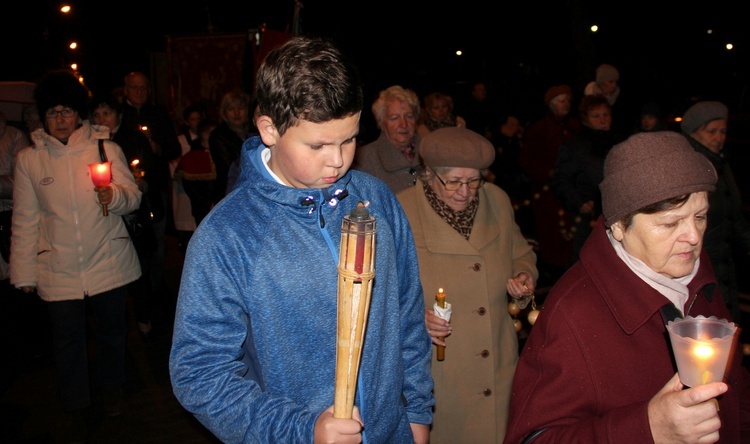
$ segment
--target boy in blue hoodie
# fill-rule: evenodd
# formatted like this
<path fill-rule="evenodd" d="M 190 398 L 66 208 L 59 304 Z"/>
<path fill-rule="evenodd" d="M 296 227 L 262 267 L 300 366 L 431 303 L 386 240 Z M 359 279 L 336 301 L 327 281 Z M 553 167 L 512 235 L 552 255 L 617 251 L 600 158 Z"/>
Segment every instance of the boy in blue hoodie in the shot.
<path fill-rule="evenodd" d="M 210 212 L 193 235 L 187 251 L 178 300 L 170 362 L 173 391 L 182 405 L 223 442 L 312 442 L 427 443 L 434 402 L 430 369 L 431 342 L 424 323 L 424 305 L 412 232 L 400 204 L 385 183 L 360 171 L 351 170 L 363 101 L 362 88 L 356 69 L 329 40 L 296 36 L 270 52 L 257 73 L 256 90 L 260 111 L 257 126 L 260 135 L 246 140 L 241 153 L 241 174 L 234 189 Z M 337 283 L 341 221 L 360 202 L 369 202 L 368 211 L 377 221 L 374 281 L 360 364 L 352 419 L 333 418 L 337 329 Z"/>

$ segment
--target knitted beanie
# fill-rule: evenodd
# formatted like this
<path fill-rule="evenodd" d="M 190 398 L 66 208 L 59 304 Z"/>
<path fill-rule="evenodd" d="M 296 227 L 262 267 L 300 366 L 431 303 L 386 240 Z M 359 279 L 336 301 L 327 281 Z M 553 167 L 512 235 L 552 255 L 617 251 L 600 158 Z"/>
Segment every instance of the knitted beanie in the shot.
<path fill-rule="evenodd" d="M 550 87 L 545 93 L 544 96 L 544 100 L 545 106 L 549 106 L 550 102 L 555 98 L 561 95 L 566 94 L 572 98 L 572 90 L 570 86 L 566 85 L 558 85 Z"/>
<path fill-rule="evenodd" d="M 702 125 L 716 119 L 728 119 L 728 109 L 723 103 L 716 101 L 704 101 L 693 104 L 684 114 L 681 125 L 681 128 L 684 133 L 690 135 Z"/>
<path fill-rule="evenodd" d="M 596 72 L 596 83 L 600 84 L 606 81 L 615 80 L 619 80 L 619 73 L 617 69 L 613 66 L 609 64 L 602 64 L 597 67 Z"/>
<path fill-rule="evenodd" d="M 700 191 L 714 191 L 717 180 L 717 174 L 711 162 L 703 155 L 695 151 L 684 136 L 672 131 L 641 132 L 612 147 L 605 160 L 603 173 L 604 179 L 599 185 L 602 196 L 602 205 L 605 222 L 608 227 L 629 214 L 647 206 L 664 200 Z"/>
<path fill-rule="evenodd" d="M 491 142 L 479 134 L 469 129 L 457 127 L 445 127 L 433 131 L 426 135 L 419 143 L 419 153 L 425 166 L 434 167 L 459 167 L 474 168 L 480 170 L 488 168 L 494 160 L 495 150 Z"/>

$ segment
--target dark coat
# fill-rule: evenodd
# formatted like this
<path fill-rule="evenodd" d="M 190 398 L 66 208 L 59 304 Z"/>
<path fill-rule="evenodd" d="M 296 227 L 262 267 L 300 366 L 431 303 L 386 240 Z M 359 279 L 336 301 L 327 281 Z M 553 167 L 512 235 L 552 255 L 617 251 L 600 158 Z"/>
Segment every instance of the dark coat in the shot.
<path fill-rule="evenodd" d="M 750 253 L 750 222 L 744 216 L 742 210 L 742 199 L 731 169 L 724 157 L 709 150 L 693 138 L 686 136 L 695 150 L 708 158 L 714 166 L 718 175 L 716 190 L 709 195 L 709 202 L 708 225 L 704 238 L 703 244 L 712 262 L 721 289 L 733 318 L 740 322 L 739 292 L 735 258 L 735 253 L 744 254 Z"/>
<path fill-rule="evenodd" d="M 146 103 L 139 110 L 125 101 L 122 105 L 122 115 L 121 128 L 129 128 L 135 131 L 140 131 L 140 126 L 147 125 L 151 133 L 151 142 L 155 143 L 151 150 L 155 154 L 154 158 L 155 168 L 149 183 L 149 187 L 155 187 L 161 192 L 162 200 L 167 201 L 171 188 L 171 176 L 169 166 L 169 161 L 176 159 L 180 156 L 182 152 L 175 127 L 167 111 L 160 106 L 150 103 Z M 159 223 L 166 214 L 166 205 L 160 214 L 154 213 L 154 221 Z"/>
<path fill-rule="evenodd" d="M 165 162 L 178 158 L 181 154 L 181 147 L 177 137 L 177 132 L 173 123 L 167 111 L 160 106 L 149 103 L 144 104 L 140 109 L 137 109 L 125 101 L 122 105 L 123 116 L 121 125 L 137 131 L 141 125 L 146 125 L 150 129 L 152 140 L 158 145 L 157 156 Z"/>
<path fill-rule="evenodd" d="M 520 168 L 529 176 L 533 194 L 542 191 L 542 187 L 549 185 L 556 164 L 558 148 L 572 137 L 579 133 L 581 128 L 581 121 L 576 117 L 569 116 L 557 117 L 549 111 L 544 117 L 530 125 L 525 131 L 524 140 L 519 159 Z"/>
<path fill-rule="evenodd" d="M 506 443 L 521 443 L 532 431 L 547 428 L 534 442 L 641 443 L 653 443 L 648 418 L 648 402 L 677 372 L 666 327 L 660 309 L 672 303 L 635 274 L 617 255 L 607 236 L 601 216 L 581 252 L 580 259 L 555 285 L 549 294 L 521 354 L 515 375 Z M 724 379 L 730 389 L 720 397 L 721 443 L 750 442 L 750 436 L 740 436 L 740 422 L 745 432 L 750 430 L 750 376 L 742 363 L 741 347 L 737 346 Z M 702 251 L 698 273 L 688 285 L 690 296 L 688 315 L 731 319 L 717 287 L 716 279 L 705 251 Z"/>
<path fill-rule="evenodd" d="M 578 254 L 583 244 L 591 231 L 591 226 L 601 212 L 601 196 L 598 185 L 603 179 L 603 167 L 606 156 L 613 146 L 626 138 L 622 134 L 612 129 L 606 131 L 596 130 L 584 125 L 578 134 L 559 147 L 557 160 L 552 181 L 552 188 L 553 192 L 570 215 L 573 232 L 573 261 L 577 260 Z M 594 201 L 594 208 L 592 213 L 580 213 L 580 206 L 589 201 Z"/>
<path fill-rule="evenodd" d="M 120 145 L 129 165 L 135 159 L 139 159 L 138 169 L 144 172 L 143 180 L 147 184 L 139 211 L 147 213 L 152 212 L 154 220 L 160 221 L 164 216 L 167 209 L 159 191 L 161 178 L 159 175 L 159 168 L 156 157 L 152 152 L 150 143 L 144 134 L 138 130 L 134 130 L 121 125 L 121 126 L 111 139 L 119 145 Z"/>
<path fill-rule="evenodd" d="M 209 144 L 211 155 L 216 167 L 216 181 L 213 187 L 213 203 L 216 204 L 225 196 L 227 189 L 227 179 L 230 166 L 239 156 L 245 139 L 241 137 L 228 125 L 226 121 L 222 121 L 211 133 L 209 140 Z"/>
<path fill-rule="evenodd" d="M 563 270 L 568 268 L 572 255 L 572 242 L 560 222 L 567 222 L 560 200 L 551 191 L 551 182 L 557 159 L 557 153 L 560 146 L 580 131 L 581 125 L 580 118 L 569 115 L 561 118 L 548 111 L 545 116 L 528 127 L 525 132 L 519 162 L 522 171 L 528 176 L 536 235 L 539 246 L 538 254 L 541 262 Z"/>

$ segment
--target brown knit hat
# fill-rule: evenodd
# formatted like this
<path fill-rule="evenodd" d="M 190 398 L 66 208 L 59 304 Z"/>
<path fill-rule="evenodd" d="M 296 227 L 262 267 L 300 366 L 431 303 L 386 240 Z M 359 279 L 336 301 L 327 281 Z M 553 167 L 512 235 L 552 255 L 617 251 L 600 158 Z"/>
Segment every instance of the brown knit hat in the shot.
<path fill-rule="evenodd" d="M 545 106 L 549 106 L 550 102 L 556 97 L 560 95 L 565 94 L 572 98 L 572 90 L 570 86 L 566 85 L 558 85 L 550 87 L 545 93 L 544 96 L 544 100 Z"/>
<path fill-rule="evenodd" d="M 488 168 L 494 160 L 495 150 L 492 144 L 484 137 L 469 129 L 457 127 L 444 127 L 431 132 L 419 142 L 419 153 L 425 166 L 434 167 L 459 167 L 474 168 L 480 170 Z"/>
<path fill-rule="evenodd" d="M 695 151 L 684 136 L 672 131 L 636 133 L 623 142 L 614 146 L 607 155 L 604 165 L 604 179 L 599 185 L 602 196 L 603 216 L 608 227 L 629 214 L 644 207 L 670 198 L 701 191 L 714 191 L 717 180 L 717 174 L 711 162 L 703 155 Z"/>

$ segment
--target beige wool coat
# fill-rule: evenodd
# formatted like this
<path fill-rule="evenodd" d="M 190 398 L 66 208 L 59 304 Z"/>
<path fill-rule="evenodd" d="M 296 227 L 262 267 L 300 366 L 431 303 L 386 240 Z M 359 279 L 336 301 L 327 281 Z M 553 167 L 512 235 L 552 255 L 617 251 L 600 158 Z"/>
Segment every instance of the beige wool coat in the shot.
<path fill-rule="evenodd" d="M 470 239 L 466 240 L 435 212 L 424 195 L 424 183 L 418 180 L 416 185 L 397 194 L 411 224 L 416 244 L 426 307 L 433 307 L 438 289 L 443 287 L 447 301 L 452 304 L 452 335 L 446 338 L 445 360 L 437 362 L 434 345 L 431 365 L 436 403 L 430 437 L 431 444 L 455 443 L 502 443 L 505 433 L 512 382 L 518 355 L 517 333 L 507 309 L 508 299 L 506 287 L 507 280 L 521 272 L 529 273 L 537 280 L 536 256 L 515 222 L 515 215 L 508 195 L 494 184 L 486 183 L 478 192 L 480 201 Z"/>

